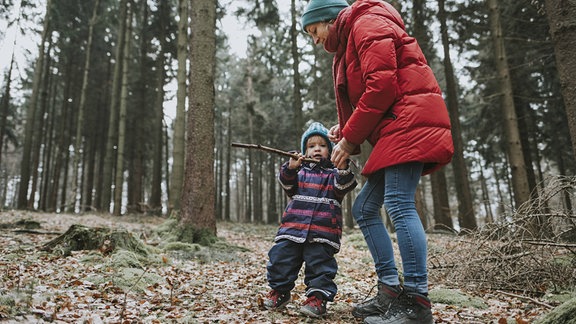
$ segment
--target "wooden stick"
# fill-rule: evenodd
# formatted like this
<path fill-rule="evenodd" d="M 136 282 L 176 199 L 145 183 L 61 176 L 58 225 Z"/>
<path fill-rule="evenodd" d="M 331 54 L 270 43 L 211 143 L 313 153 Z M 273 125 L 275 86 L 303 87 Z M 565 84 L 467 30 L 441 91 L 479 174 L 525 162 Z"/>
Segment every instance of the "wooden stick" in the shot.
<path fill-rule="evenodd" d="M 268 147 L 258 144 L 250 144 L 236 143 L 232 143 L 231 146 L 234 147 L 238 147 L 252 149 L 257 149 L 265 151 L 274 153 L 292 158 L 297 159 L 299 158 L 298 154 L 284 151 L 273 148 Z M 315 163 L 319 163 L 321 161 L 316 159 L 304 157 L 303 162 Z"/>
<path fill-rule="evenodd" d="M 500 290 L 495 290 L 499 293 L 512 297 L 528 300 L 541 306 L 545 307 L 549 309 L 553 309 L 554 307 L 550 305 L 543 302 L 541 302 L 533 298 L 525 296 L 515 294 L 507 292 Z"/>

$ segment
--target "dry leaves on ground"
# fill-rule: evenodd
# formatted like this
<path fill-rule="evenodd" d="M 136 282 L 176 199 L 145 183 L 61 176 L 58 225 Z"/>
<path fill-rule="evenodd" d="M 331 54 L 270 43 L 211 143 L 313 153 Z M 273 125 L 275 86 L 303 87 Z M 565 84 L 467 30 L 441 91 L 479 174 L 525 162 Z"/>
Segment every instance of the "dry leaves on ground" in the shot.
<path fill-rule="evenodd" d="M 276 226 L 227 223 L 218 223 L 218 235 L 231 249 L 204 250 L 195 255 L 160 252 L 149 256 L 148 262 L 118 263 L 116 254 L 104 255 L 98 251 L 76 251 L 66 258 L 40 251 L 39 247 L 66 230 L 73 224 L 97 227 L 126 228 L 144 241 L 153 240 L 153 230 L 166 219 L 160 218 L 127 216 L 46 214 L 19 212 L 5 212 L 0 214 L 0 224 L 14 223 L 20 219 L 40 221 L 41 228 L 33 231 L 5 227 L 0 229 L 0 319 L 7 323 L 17 322 L 52 323 L 76 322 L 91 323 L 292 323 L 305 322 L 328 323 L 356 323 L 350 312 L 351 305 L 367 297 L 376 282 L 369 253 L 359 230 L 347 230 L 343 237 L 343 249 L 337 256 L 340 268 L 337 280 L 339 292 L 335 302 L 329 304 L 328 315 L 324 320 L 307 319 L 298 314 L 298 306 L 304 299 L 305 288 L 301 276 L 293 293 L 293 300 L 284 311 L 270 311 L 262 309 L 261 301 L 267 291 L 266 270 L 267 253 L 276 230 Z M 436 301 L 432 297 L 434 317 L 437 323 L 507 323 L 528 323 L 550 309 L 533 299 L 492 291 L 465 291 L 461 289 L 462 295 L 481 301 L 475 306 L 460 306 Z M 431 273 L 431 291 L 455 288 L 454 283 L 442 282 L 442 278 Z M 434 234 L 429 236 L 430 246 L 447 244 L 451 237 Z"/>

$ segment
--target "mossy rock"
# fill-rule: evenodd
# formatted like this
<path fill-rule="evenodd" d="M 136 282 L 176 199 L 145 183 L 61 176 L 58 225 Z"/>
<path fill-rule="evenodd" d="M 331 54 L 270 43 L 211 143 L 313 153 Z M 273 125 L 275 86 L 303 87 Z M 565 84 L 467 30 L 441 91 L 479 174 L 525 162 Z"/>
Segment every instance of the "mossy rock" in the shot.
<path fill-rule="evenodd" d="M 542 318 L 535 321 L 535 324 L 576 324 L 576 298 L 573 298 L 568 301 L 562 304 L 554 309 L 549 313 Z"/>
<path fill-rule="evenodd" d="M 73 224 L 66 232 L 43 245 L 41 250 L 66 256 L 70 256 L 72 251 L 89 250 L 98 250 L 106 255 L 118 249 L 122 249 L 134 252 L 140 255 L 147 256 L 148 252 L 147 247 L 138 239 L 129 232 L 125 230 L 115 230 L 100 227 L 92 228 L 77 224 Z"/>
<path fill-rule="evenodd" d="M 461 307 L 473 307 L 479 309 L 486 309 L 488 306 L 484 303 L 482 299 L 469 296 L 458 290 L 454 289 L 438 288 L 434 288 L 429 293 L 429 297 L 433 303 L 439 303 L 458 306 Z"/>

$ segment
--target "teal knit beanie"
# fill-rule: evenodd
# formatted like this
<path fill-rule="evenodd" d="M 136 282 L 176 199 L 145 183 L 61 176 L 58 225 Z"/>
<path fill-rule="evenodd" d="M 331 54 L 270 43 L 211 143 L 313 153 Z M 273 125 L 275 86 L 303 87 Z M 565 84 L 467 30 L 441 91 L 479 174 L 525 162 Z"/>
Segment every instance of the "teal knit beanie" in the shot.
<path fill-rule="evenodd" d="M 328 129 L 318 122 L 313 122 L 305 132 L 303 133 L 301 141 L 301 149 L 302 147 L 301 153 L 306 155 L 306 148 L 307 140 L 311 137 L 315 135 L 319 135 L 325 139 L 328 146 L 329 154 L 331 154 L 333 145 L 332 144 L 328 137 Z"/>
<path fill-rule="evenodd" d="M 317 22 L 328 21 L 336 18 L 342 9 L 348 7 L 348 4 L 346 0 L 310 0 L 302 15 L 301 20 L 301 24 L 304 31 L 305 31 L 306 26 Z"/>

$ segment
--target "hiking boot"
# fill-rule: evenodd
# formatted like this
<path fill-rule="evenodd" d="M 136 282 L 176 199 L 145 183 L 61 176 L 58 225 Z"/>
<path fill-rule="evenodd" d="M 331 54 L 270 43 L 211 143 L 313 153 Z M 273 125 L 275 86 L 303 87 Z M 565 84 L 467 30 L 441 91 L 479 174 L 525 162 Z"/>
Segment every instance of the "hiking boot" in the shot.
<path fill-rule="evenodd" d="M 266 296 L 264 301 L 263 304 L 266 309 L 279 309 L 284 307 L 289 303 L 291 296 L 290 292 L 289 291 L 285 292 L 281 292 L 276 290 L 271 290 Z"/>
<path fill-rule="evenodd" d="M 427 297 L 421 294 L 412 292 L 408 293 L 404 292 L 397 300 L 397 301 L 391 304 L 389 309 L 385 314 L 376 316 L 369 316 L 364 319 L 364 324 L 433 324 L 434 322 L 433 316 L 431 310 L 431 302 Z"/>
<path fill-rule="evenodd" d="M 301 314 L 308 316 L 317 318 L 321 317 L 327 313 L 326 307 L 327 301 L 321 298 L 316 294 L 308 297 L 299 310 Z"/>
<path fill-rule="evenodd" d="M 384 314 L 388 311 L 390 304 L 394 302 L 399 296 L 402 292 L 401 286 L 389 286 L 381 282 L 378 282 L 378 290 L 377 295 L 361 303 L 354 306 L 352 310 L 352 315 L 357 318 L 363 318 L 375 315 Z"/>

